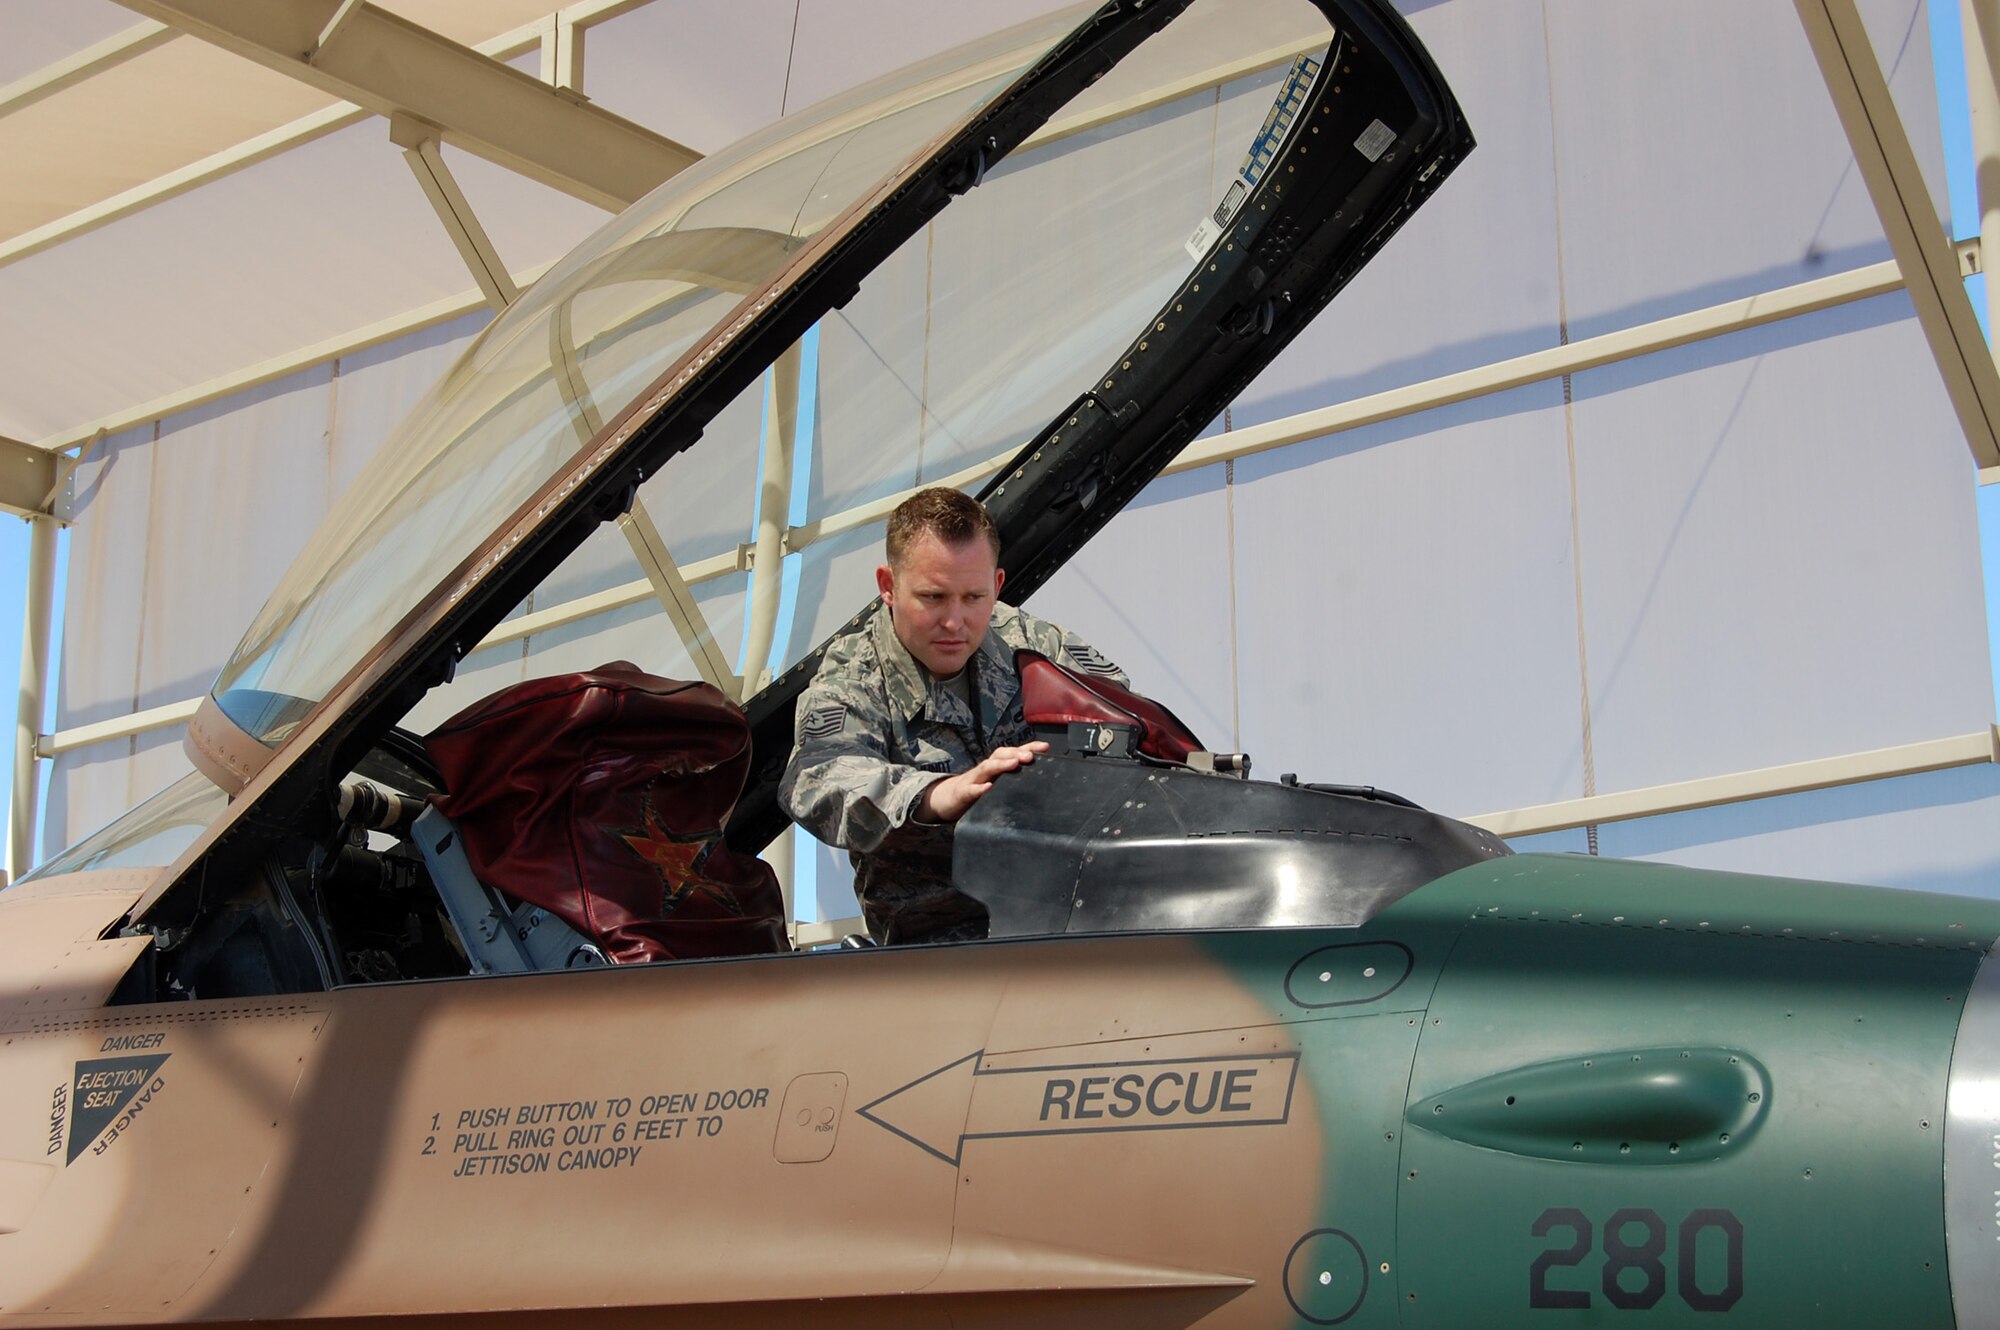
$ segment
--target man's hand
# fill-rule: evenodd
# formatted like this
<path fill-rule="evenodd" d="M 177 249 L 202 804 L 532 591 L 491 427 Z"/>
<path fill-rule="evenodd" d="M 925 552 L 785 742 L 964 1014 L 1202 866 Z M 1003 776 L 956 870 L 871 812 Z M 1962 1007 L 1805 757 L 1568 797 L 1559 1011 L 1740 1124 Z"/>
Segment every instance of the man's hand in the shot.
<path fill-rule="evenodd" d="M 932 784 L 919 801 L 917 816 L 924 821 L 938 823 L 955 822 L 990 789 L 996 778 L 1034 760 L 1036 754 L 1048 751 L 1048 742 L 1034 741 L 1021 746 L 999 748 L 973 768 Z"/>

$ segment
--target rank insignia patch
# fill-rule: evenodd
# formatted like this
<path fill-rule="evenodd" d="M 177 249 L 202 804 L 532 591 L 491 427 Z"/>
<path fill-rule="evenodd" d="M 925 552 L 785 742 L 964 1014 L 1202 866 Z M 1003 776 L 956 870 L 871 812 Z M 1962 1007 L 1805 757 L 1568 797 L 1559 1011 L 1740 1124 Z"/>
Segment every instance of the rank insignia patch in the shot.
<path fill-rule="evenodd" d="M 805 716 L 801 731 L 802 738 L 823 739 L 839 734 L 843 728 L 848 710 L 843 704 L 817 708 Z"/>
<path fill-rule="evenodd" d="M 1115 676 L 1120 672 L 1117 666 L 1094 648 L 1086 645 L 1067 646 L 1063 649 L 1081 669 L 1088 673 L 1103 676 Z"/>

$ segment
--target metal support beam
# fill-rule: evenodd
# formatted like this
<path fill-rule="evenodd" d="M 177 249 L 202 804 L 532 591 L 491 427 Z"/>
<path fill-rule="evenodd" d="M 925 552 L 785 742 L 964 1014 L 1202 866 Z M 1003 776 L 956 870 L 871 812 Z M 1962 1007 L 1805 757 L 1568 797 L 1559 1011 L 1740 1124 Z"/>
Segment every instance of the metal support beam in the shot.
<path fill-rule="evenodd" d="M 1935 207 L 1854 0 L 1795 0 L 1795 5 L 1905 283 L 1967 441 L 1980 467 L 2000 466 L 2000 376 L 1963 289 L 1958 261 L 1936 215 Z"/>
<path fill-rule="evenodd" d="M 661 606 L 676 629 L 703 679 L 731 697 L 739 695 L 741 682 L 730 669 L 701 610 L 643 504 L 635 497 L 631 510 L 617 519 Z"/>
<path fill-rule="evenodd" d="M 1891 292 L 1904 285 L 1896 263 L 1885 262 L 1628 328 L 1268 422 L 1195 441 L 1164 471 L 1172 474 L 1545 381 Z"/>
<path fill-rule="evenodd" d="M 381 115 L 408 114 L 441 127 L 448 143 L 609 210 L 619 210 L 700 157 L 693 150 L 586 102 L 571 90 L 555 88 L 363 0 L 119 0 L 129 8 Z"/>
<path fill-rule="evenodd" d="M 442 157 L 437 127 L 399 114 L 390 119 L 390 140 L 406 150 L 403 155 L 477 284 L 496 314 L 504 311 L 520 294 L 493 244 Z"/>
<path fill-rule="evenodd" d="M 124 30 L 64 59 L 39 69 L 0 88 L 0 117 L 4 117 L 160 46 L 180 35 L 165 24 L 147 21 Z"/>
<path fill-rule="evenodd" d="M 477 644 L 476 649 L 483 649 L 519 640 L 657 598 L 654 582 L 642 579 L 619 585 L 567 602 L 505 620 Z M 735 551 L 676 566 L 675 573 L 689 588 L 743 570 Z"/>
<path fill-rule="evenodd" d="M 95 435 L 116 433 L 239 393 L 306 368 L 348 356 L 477 310 L 485 303 L 477 291 L 468 291 L 317 342 L 45 437 L 35 445 L 53 451 L 75 447 Z M 543 264 L 523 275 L 524 282 L 531 282 L 553 265 Z"/>
<path fill-rule="evenodd" d="M 11 263 L 190 191 L 195 188 L 312 141 L 366 118 L 369 112 L 343 101 L 315 112 L 66 215 L 0 242 L 0 265 Z"/>
<path fill-rule="evenodd" d="M 0 243 L 0 265 L 20 259 L 326 135 L 359 121 L 370 113 L 350 102 L 337 103 Z M 584 32 L 589 28 L 643 6 L 650 0 L 577 0 L 547 17 L 477 44 L 471 49 L 503 62 L 539 46 L 542 52 L 542 81 L 564 89 L 581 91 Z M 1221 66 L 1194 77 L 1045 126 L 1027 141 L 1030 148 L 1093 129 L 1122 115 L 1289 60 L 1310 45 L 1293 44 L 1253 58 Z M 158 28 L 162 42 L 178 35 L 172 29 Z M 12 87 L 24 88 L 40 74 Z"/>
<path fill-rule="evenodd" d="M 20 672 L 17 699 L 17 725 L 9 826 L 8 867 L 10 879 L 18 879 L 34 865 L 35 829 L 40 810 L 38 747 L 49 672 L 49 644 L 59 523 L 45 513 L 29 520 L 30 538 Z"/>
<path fill-rule="evenodd" d="M 803 348 L 796 342 L 783 351 L 773 365 L 768 392 L 756 539 L 752 560 L 746 648 L 742 664 L 743 684 L 742 700 L 747 701 L 768 679 L 768 665 L 781 603 L 783 561 L 793 475 Z"/>
<path fill-rule="evenodd" d="M 322 28 L 311 52 L 306 58 L 311 62 L 316 56 L 318 51 L 331 43 L 339 31 L 345 26 L 362 4 L 362 0 L 339 0 L 339 6 L 327 20 Z"/>
<path fill-rule="evenodd" d="M 542 80 L 552 86 L 580 93 L 583 88 L 584 26 L 563 12 L 559 11 L 544 19 L 540 58 Z"/>
<path fill-rule="evenodd" d="M 1167 470 L 1172 473 L 1256 451 L 1492 393 L 1893 291 L 1903 286 L 1896 264 L 1884 262 L 1504 361 L 1197 442 Z M 481 301 L 470 293 L 387 319 L 42 438 L 33 446 L 52 451 L 74 447 L 98 433 L 114 433 L 240 392 L 311 366 L 363 350 L 479 308 Z M 789 533 L 788 548 L 795 550 L 819 538 L 885 518 L 901 497 L 894 498 L 805 524 Z M 935 483 L 961 488 L 993 474 L 1004 458 L 973 466 Z M 539 267 L 523 275 L 530 282 L 543 271 Z"/>
<path fill-rule="evenodd" d="M 0 243 L 0 266 L 137 212 L 360 121 L 371 113 L 344 100 L 278 127 Z M 580 32 L 588 25 L 609 20 L 642 5 L 647 0 L 578 0 L 555 15 Z M 476 45 L 473 50 L 503 62 L 535 48 L 541 38 L 540 23 L 521 26 Z M 172 29 L 160 29 L 168 37 L 179 36 Z"/>
<path fill-rule="evenodd" d="M 50 515 L 52 502 L 64 478 L 62 463 L 67 460 L 44 448 L 0 436 L 0 510 L 28 518 Z"/>
<path fill-rule="evenodd" d="M 100 743 L 154 731 L 191 720 L 199 710 L 202 698 L 197 697 L 42 736 L 37 744 L 37 756 L 51 758 Z"/>
<path fill-rule="evenodd" d="M 1990 727 L 1983 732 L 1858 753 L 1609 794 L 1463 819 L 1503 837 L 1514 837 L 1653 816 L 1984 763 L 2000 762 L 2000 729 Z"/>

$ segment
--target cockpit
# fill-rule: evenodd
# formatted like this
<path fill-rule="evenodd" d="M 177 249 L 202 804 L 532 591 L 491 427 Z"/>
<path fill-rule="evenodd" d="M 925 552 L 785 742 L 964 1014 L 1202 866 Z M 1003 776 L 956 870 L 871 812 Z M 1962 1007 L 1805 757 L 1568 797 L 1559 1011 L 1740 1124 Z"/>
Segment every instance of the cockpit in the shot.
<path fill-rule="evenodd" d="M 419 742 L 401 730 L 339 787 L 332 840 L 272 856 L 259 888 L 199 918 L 174 946 L 146 951 L 116 1000 L 222 997 L 368 983 L 790 953 L 783 898 L 767 863 L 729 848 L 723 835 L 749 766 L 750 732 L 741 710 L 708 685 L 657 679 L 623 664 L 529 684 L 490 697 Z M 1171 712 L 1114 684 L 1023 651 L 1023 707 L 1050 753 L 1002 782 L 958 825 L 953 851 L 954 885 L 987 908 L 987 940 L 1081 934 L 1271 927 L 1359 927 L 1402 896 L 1453 870 L 1510 853 L 1498 838 L 1375 788 L 1252 780 L 1247 755 L 1209 751 Z M 109 839 L 51 872 L 111 866 L 144 847 Z M 157 799 L 158 837 L 185 830 L 201 811 L 187 796 Z"/>

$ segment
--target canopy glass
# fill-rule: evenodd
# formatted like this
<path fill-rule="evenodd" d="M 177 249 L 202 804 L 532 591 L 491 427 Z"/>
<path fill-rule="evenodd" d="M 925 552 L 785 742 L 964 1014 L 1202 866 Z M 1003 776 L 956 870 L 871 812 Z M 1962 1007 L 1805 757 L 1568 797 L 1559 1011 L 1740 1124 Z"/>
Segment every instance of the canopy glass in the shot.
<path fill-rule="evenodd" d="M 580 246 L 490 326 L 411 414 L 308 544 L 219 676 L 212 696 L 232 724 L 273 748 L 407 617 L 686 352 L 714 335 L 811 240 L 1027 70 L 1089 11 L 1072 9 L 983 40 L 800 113 L 675 177 Z M 743 422 L 736 441 L 817 422 L 781 463 L 805 466 L 794 550 L 867 523 L 855 507 L 922 483 L 975 484 L 1076 396 L 1142 326 L 1197 261 L 1187 238 L 1226 190 L 1295 59 L 1327 42 L 1326 20 L 1304 0 L 1235 5 L 1206 0 L 1128 58 L 874 272 L 853 300 L 824 319 L 805 403 L 786 398 L 790 421 L 773 421 L 760 383 L 715 418 Z M 753 445 L 726 459 L 707 438 L 639 491 L 676 563 L 729 555 L 749 534 L 756 500 L 747 483 L 719 496 L 710 481 L 760 454 Z M 830 546 L 791 582 L 790 631 L 757 661 L 729 660 L 733 675 L 782 667 L 811 649 L 814 635 L 867 594 L 858 578 L 828 577 Z M 679 654 L 657 639 L 633 653 L 668 673 Z M 710 606 L 723 624 L 740 623 L 742 608 Z M 718 589 L 725 600 L 745 595 L 741 580 Z"/>

